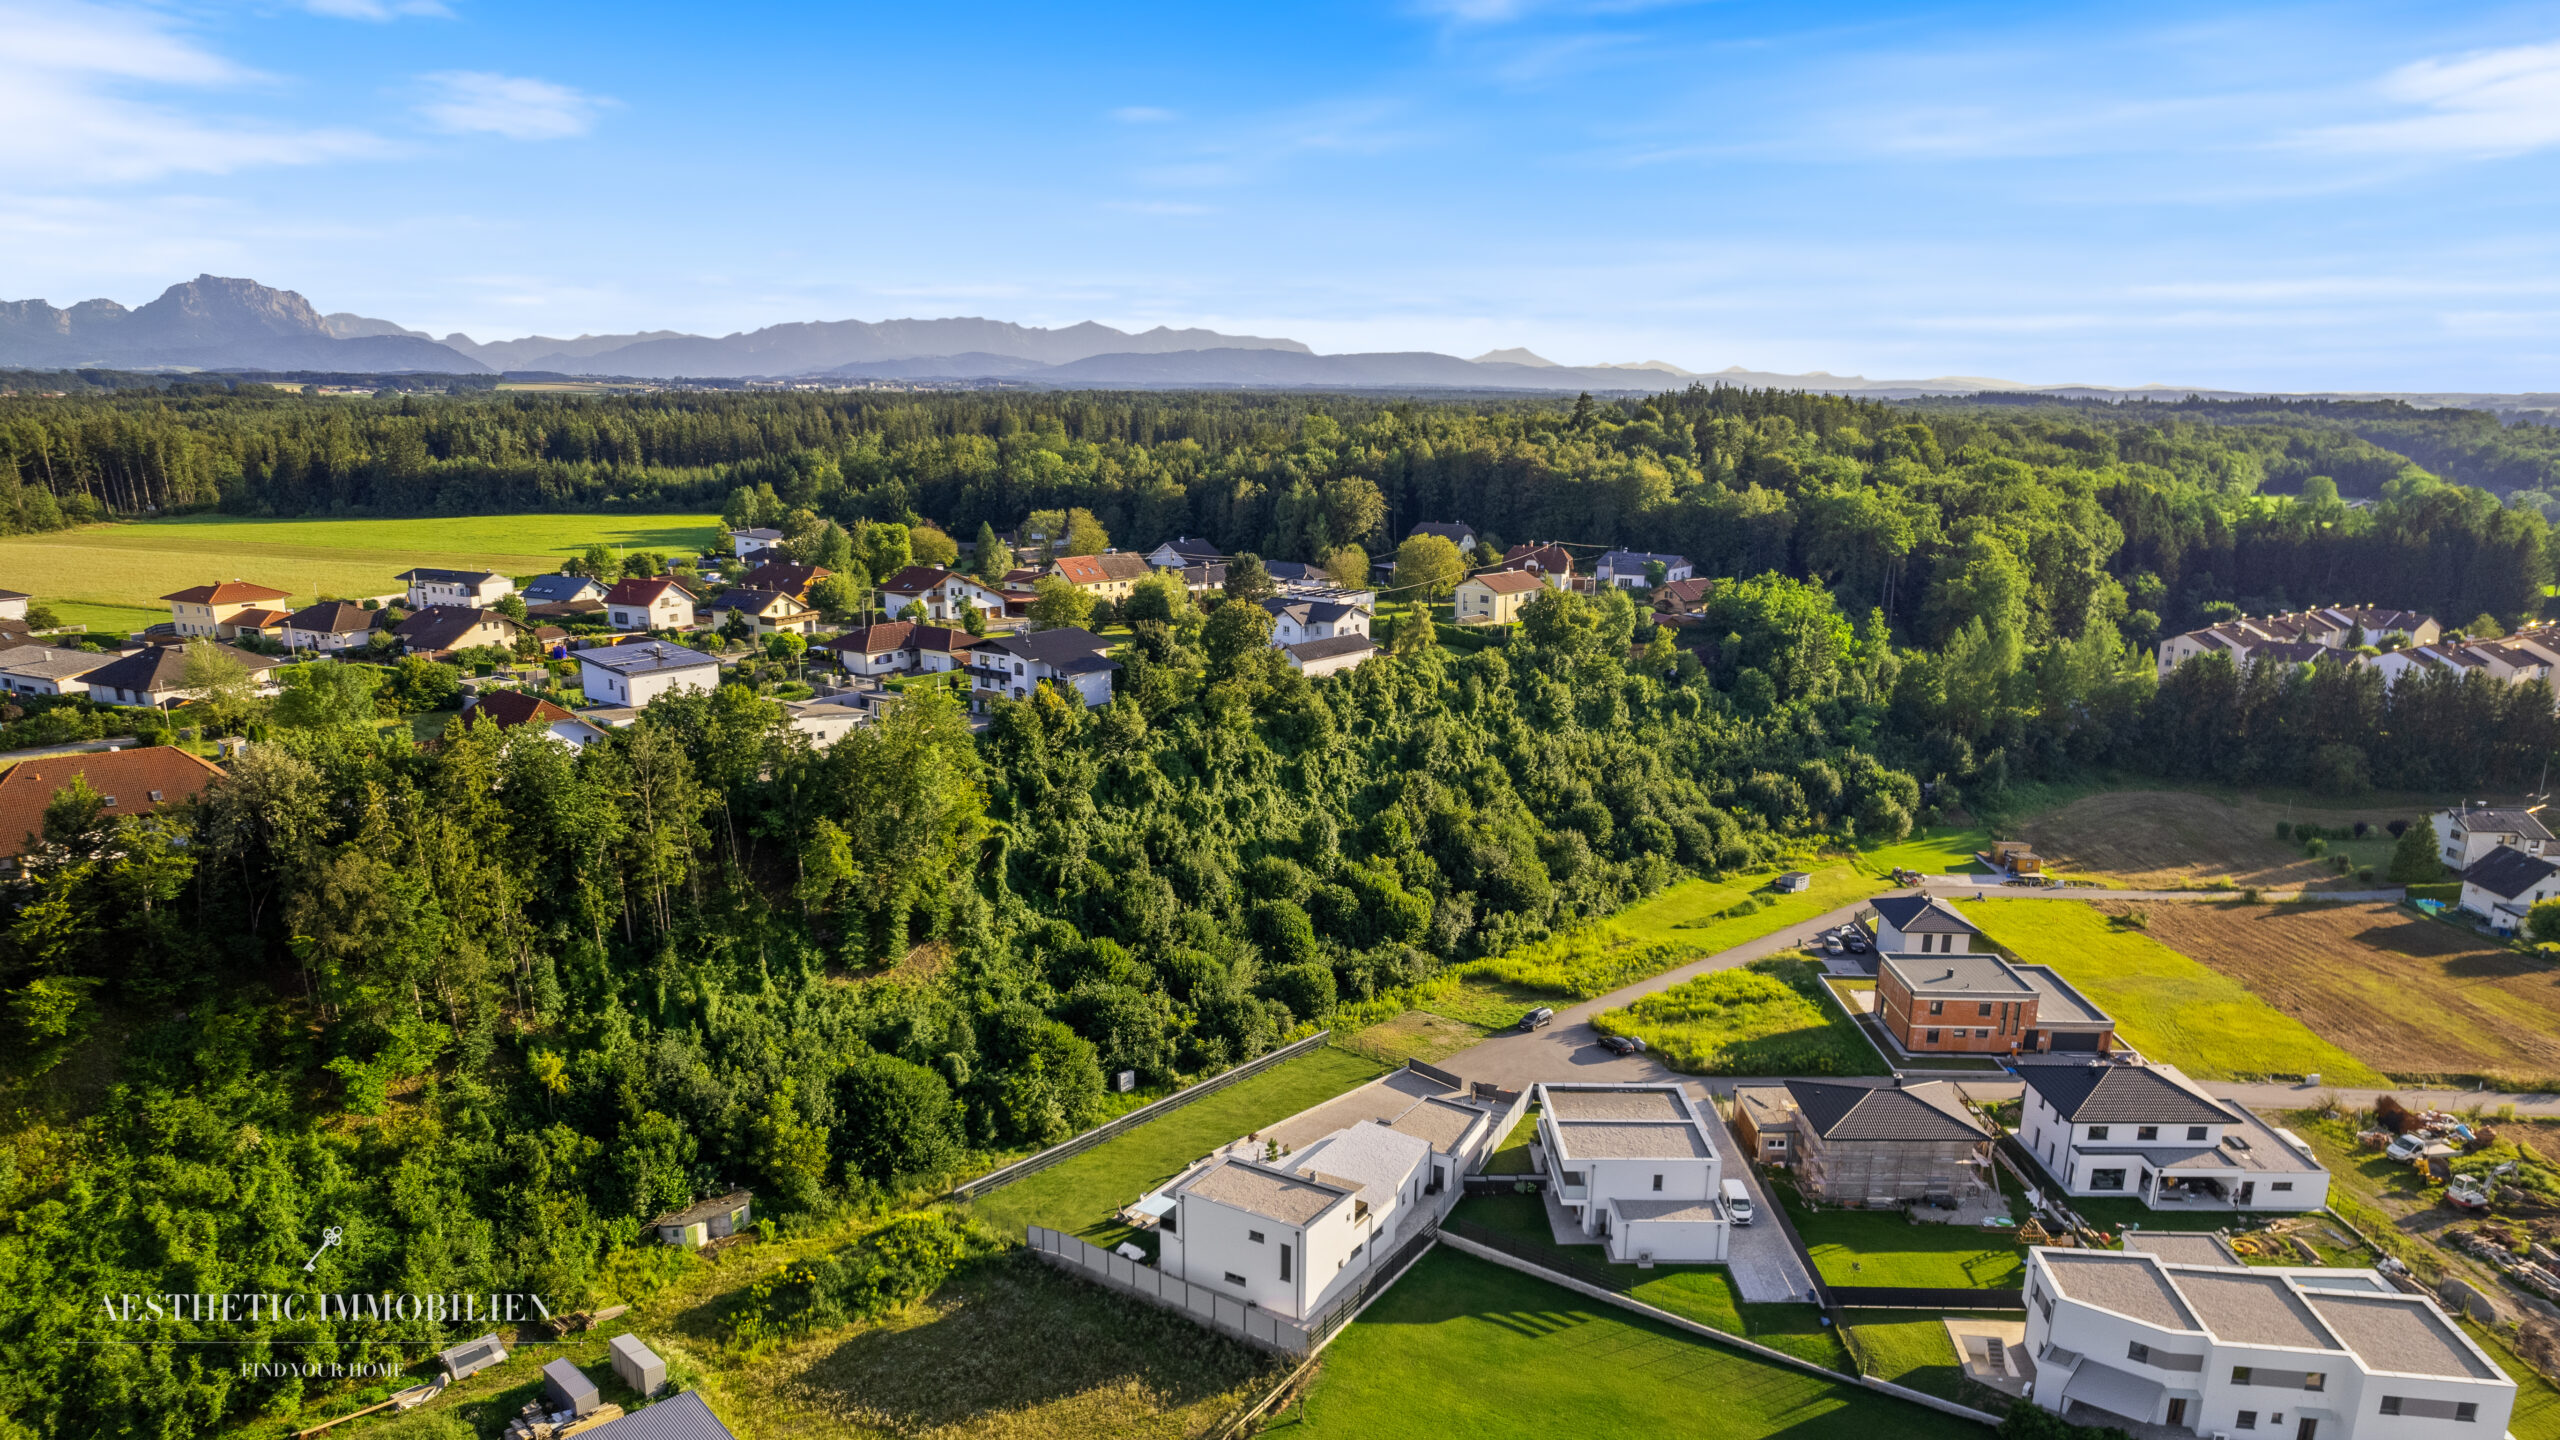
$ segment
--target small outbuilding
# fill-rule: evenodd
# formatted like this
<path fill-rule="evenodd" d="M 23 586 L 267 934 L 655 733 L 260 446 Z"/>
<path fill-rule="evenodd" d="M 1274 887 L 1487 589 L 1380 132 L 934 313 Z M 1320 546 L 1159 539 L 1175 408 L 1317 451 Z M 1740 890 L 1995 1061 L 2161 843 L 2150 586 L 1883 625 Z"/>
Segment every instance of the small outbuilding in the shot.
<path fill-rule="evenodd" d="M 580 1368 L 566 1358 L 555 1358 L 542 1368 L 545 1407 L 555 1414 L 564 1411 L 583 1417 L 597 1409 L 601 1402 L 597 1386 Z"/>
<path fill-rule="evenodd" d="M 1788 871 L 1780 874 L 1773 883 L 1775 888 L 1782 893 L 1800 893 L 1809 889 L 1811 878 L 1809 872 L 1797 871 Z"/>
<path fill-rule="evenodd" d="M 614 1372 L 623 1383 L 644 1397 L 651 1397 L 666 1383 L 665 1363 L 635 1336 L 628 1333 L 614 1337 L 608 1344 L 609 1358 Z"/>
<path fill-rule="evenodd" d="M 651 1222 L 663 1243 L 696 1249 L 710 1241 L 727 1237 L 748 1226 L 752 1194 L 747 1189 L 738 1189 L 659 1216 Z"/>
<path fill-rule="evenodd" d="M 449 1380 L 460 1380 L 478 1371 L 503 1362 L 508 1356 L 498 1336 L 492 1333 L 444 1351 L 439 1356 Z"/>

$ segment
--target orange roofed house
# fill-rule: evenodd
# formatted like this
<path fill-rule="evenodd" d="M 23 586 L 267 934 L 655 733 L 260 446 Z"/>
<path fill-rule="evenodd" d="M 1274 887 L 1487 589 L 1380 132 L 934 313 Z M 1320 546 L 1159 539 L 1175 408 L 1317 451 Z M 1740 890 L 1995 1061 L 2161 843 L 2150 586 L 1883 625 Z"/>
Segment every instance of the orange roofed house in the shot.
<path fill-rule="evenodd" d="M 227 582 L 193 587 L 161 597 L 171 604 L 174 628 L 178 635 L 228 639 L 237 637 L 244 612 L 261 612 L 250 616 L 253 634 L 265 630 L 266 613 L 290 598 L 289 593 L 237 579 Z M 279 612 L 274 615 L 274 627 L 280 632 L 285 616 Z"/>
<path fill-rule="evenodd" d="M 1115 552 L 1100 555 L 1063 557 L 1054 563 L 1051 572 L 1099 598 L 1117 603 L 1126 600 L 1133 591 L 1135 582 L 1152 572 L 1144 557 L 1132 553 Z"/>
<path fill-rule="evenodd" d="M 104 816 L 145 814 L 189 801 L 226 772 L 177 746 L 150 746 L 25 760 L 0 775 L 0 862 L 11 866 L 31 847 L 30 837 L 41 838 L 46 808 L 60 790 L 81 776 L 101 798 Z"/>

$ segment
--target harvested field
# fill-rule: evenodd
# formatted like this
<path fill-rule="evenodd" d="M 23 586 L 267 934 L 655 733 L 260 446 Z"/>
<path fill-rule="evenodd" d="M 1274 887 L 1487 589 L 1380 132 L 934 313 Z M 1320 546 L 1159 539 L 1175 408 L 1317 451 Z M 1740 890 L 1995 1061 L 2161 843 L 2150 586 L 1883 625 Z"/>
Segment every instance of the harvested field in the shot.
<path fill-rule="evenodd" d="M 2560 1076 L 2560 969 L 2385 903 L 2258 906 L 2175 902 L 2147 905 L 2149 936 L 2233 979 L 2373 1067 L 2398 1077 L 2475 1076 L 2531 1089 Z M 2119 901 L 2100 906 L 2114 913 L 2129 908 Z"/>
<path fill-rule="evenodd" d="M 2370 888 L 2274 836 L 2278 821 L 2308 821 L 2327 829 L 2366 820 L 2376 827 L 2374 839 L 2331 843 L 2359 864 L 2386 866 L 2391 840 L 2381 827 L 2390 820 L 2412 818 L 2430 807 L 2415 799 L 2360 808 L 2304 808 L 2246 796 L 2227 800 L 2189 791 L 2100 792 L 2020 823 L 2018 830 L 2058 873 L 2109 877 L 2131 888 L 2178 888 L 2227 879 L 2241 887 Z"/>

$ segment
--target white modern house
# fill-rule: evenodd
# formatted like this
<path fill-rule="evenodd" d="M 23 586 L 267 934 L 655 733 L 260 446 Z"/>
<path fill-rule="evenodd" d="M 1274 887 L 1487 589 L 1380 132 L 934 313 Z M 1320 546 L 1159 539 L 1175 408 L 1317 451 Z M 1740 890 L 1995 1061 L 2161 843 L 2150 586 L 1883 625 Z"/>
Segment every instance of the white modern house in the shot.
<path fill-rule="evenodd" d="M 988 637 L 970 650 L 970 663 L 965 667 L 973 681 L 973 698 L 983 700 L 998 697 L 1028 699 L 1044 680 L 1077 697 L 1087 707 L 1107 705 L 1112 697 L 1112 676 L 1121 666 L 1106 656 L 1109 643 L 1079 627 L 1063 627 L 1026 634 Z"/>
<path fill-rule="evenodd" d="M 2539 854 L 2501 845 L 2461 871 L 2460 909 L 2481 916 L 2495 932 L 2511 933 L 2520 927 L 2535 904 L 2560 897 L 2560 864 Z"/>
<path fill-rule="evenodd" d="M 414 609 L 442 606 L 487 607 L 516 590 L 512 579 L 495 573 L 425 568 L 415 568 L 396 576 L 408 586 L 408 604 Z"/>
<path fill-rule="evenodd" d="M 1346 1127 L 1274 1163 L 1220 1155 L 1185 1175 L 1164 1193 L 1173 1205 L 1158 1219 L 1159 1267 L 1163 1273 L 1233 1295 L 1241 1301 L 1301 1322 L 1321 1315 L 1336 1297 L 1393 1252 L 1401 1221 L 1423 1215 L 1425 1194 L 1433 1187 L 1435 1146 L 1424 1137 L 1372 1122 Z"/>
<path fill-rule="evenodd" d="M 1595 565 L 1594 576 L 1596 583 L 1628 589 L 1650 588 L 1654 583 L 1649 577 L 1649 567 L 1657 563 L 1664 567 L 1662 583 L 1675 583 L 1693 578 L 1693 565 L 1686 557 L 1670 554 L 1616 549 L 1603 554 Z"/>
<path fill-rule="evenodd" d="M 2324 1206 L 2330 1177 L 2303 1140 L 2268 1124 L 2235 1102 L 2216 1100 L 2170 1066 L 2097 1063 L 2085 1065 L 2019 1065 L 2025 1093 L 2019 1139 L 2069 1197 L 2132 1197 L 2160 1210 L 2313 1211 Z"/>
<path fill-rule="evenodd" d="M 1988 949 L 1981 931 L 1949 904 L 1932 896 L 1916 894 L 1885 896 L 1873 901 L 1875 946 L 1880 954 L 1964 954 Z"/>
<path fill-rule="evenodd" d="M 660 639 L 580 650 L 573 655 L 581 664 L 582 689 L 588 700 L 597 705 L 639 707 L 664 694 L 687 689 L 708 692 L 719 687 L 719 664 L 713 657 Z"/>
<path fill-rule="evenodd" d="M 1370 636 L 1372 618 L 1367 610 L 1342 602 L 1284 596 L 1265 599 L 1261 603 L 1273 618 L 1273 645 L 1282 647 L 1345 636 Z"/>
<path fill-rule="evenodd" d="M 787 538 L 784 532 L 777 529 L 758 527 L 729 531 L 735 557 L 743 559 L 780 544 Z"/>
<path fill-rule="evenodd" d="M 1586 1235 L 1602 1239 L 1611 1259 L 1623 1262 L 1719 1262 L 1726 1259 L 1731 1226 L 1720 1200 L 1721 1160 L 1708 1125 L 1679 1084 L 1616 1085 L 1551 1083 L 1540 1086 L 1544 1102 L 1537 1129 L 1557 1198 Z"/>
<path fill-rule="evenodd" d="M 2199 1436 L 2286 1440 L 2490 1440 L 2505 1434 L 2517 1392 L 2514 1382 L 2426 1296 L 2400 1293 L 2377 1271 L 2179 1263 L 2130 1248 L 2124 1253 L 2035 1247 L 2029 1254 L 2024 1360 L 2031 1360 L 2030 1399 L 2080 1424 L 2162 1426 Z"/>
<path fill-rule="evenodd" d="M 2442 862 L 2453 871 L 2464 871 L 2502 846 L 2533 856 L 2548 856 L 2556 849 L 2552 833 L 2533 810 L 2515 807 L 2495 807 L 2475 802 L 2441 811 L 2432 817 Z"/>

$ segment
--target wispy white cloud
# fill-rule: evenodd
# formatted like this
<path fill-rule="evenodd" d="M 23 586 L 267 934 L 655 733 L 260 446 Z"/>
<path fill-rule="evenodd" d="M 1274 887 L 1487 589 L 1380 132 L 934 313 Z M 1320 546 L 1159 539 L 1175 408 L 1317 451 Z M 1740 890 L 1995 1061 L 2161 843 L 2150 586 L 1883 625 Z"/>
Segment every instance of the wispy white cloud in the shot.
<path fill-rule="evenodd" d="M 181 31 L 173 17 L 156 11 L 79 3 L 25 4 L 0 0 L 0 33 L 8 37 L 9 83 L 0 86 L 0 173 L 30 179 L 131 182 L 178 173 L 226 173 L 254 166 L 309 163 L 371 153 L 383 148 L 378 138 L 350 128 L 275 126 L 190 112 L 170 102 L 169 92 L 241 87 L 265 79 L 209 50 Z"/>
<path fill-rule="evenodd" d="M 303 0 L 304 8 L 314 14 L 330 17 L 384 23 L 404 17 L 451 18 L 453 12 L 440 0 Z"/>
<path fill-rule="evenodd" d="M 418 112 L 437 128 L 454 133 L 488 133 L 521 140 L 572 138 L 589 132 L 599 111 L 619 102 L 548 81 L 489 72 L 449 71 L 421 76 L 432 97 L 418 106 Z"/>
<path fill-rule="evenodd" d="M 2560 43 L 2515 46 L 2419 60 L 2388 72 L 2377 86 L 2382 98 L 2413 111 L 2385 119 L 2330 126 L 2306 132 L 2304 138 L 2317 146 L 2366 153 L 2492 158 L 2514 156 L 2560 145 Z"/>
<path fill-rule="evenodd" d="M 1126 124 L 1159 124 L 1171 122 L 1177 118 L 1176 112 L 1165 108 L 1149 106 L 1125 106 L 1110 111 L 1111 118 Z"/>

